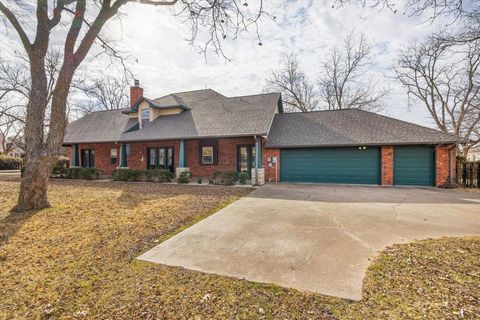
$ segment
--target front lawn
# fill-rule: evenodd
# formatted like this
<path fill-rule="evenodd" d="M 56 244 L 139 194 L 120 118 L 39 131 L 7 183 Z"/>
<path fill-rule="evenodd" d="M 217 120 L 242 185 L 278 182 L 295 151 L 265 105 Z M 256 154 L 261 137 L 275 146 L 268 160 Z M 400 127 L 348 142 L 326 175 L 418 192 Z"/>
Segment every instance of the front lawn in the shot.
<path fill-rule="evenodd" d="M 254 319 L 258 318 L 275 319 L 394 319 L 411 318 L 474 319 L 480 316 L 480 238 L 429 240 L 411 244 L 394 246 L 386 250 L 374 261 L 367 274 L 362 302 L 355 302 L 214 275 L 207 274 L 135 260 L 137 256 L 173 234 L 249 192 L 249 188 L 183 186 L 142 183 L 67 181 L 51 181 L 50 198 L 53 207 L 32 214 L 10 215 L 8 211 L 14 205 L 19 186 L 18 181 L 0 181 L 0 319 L 68 318 L 133 319 Z"/>

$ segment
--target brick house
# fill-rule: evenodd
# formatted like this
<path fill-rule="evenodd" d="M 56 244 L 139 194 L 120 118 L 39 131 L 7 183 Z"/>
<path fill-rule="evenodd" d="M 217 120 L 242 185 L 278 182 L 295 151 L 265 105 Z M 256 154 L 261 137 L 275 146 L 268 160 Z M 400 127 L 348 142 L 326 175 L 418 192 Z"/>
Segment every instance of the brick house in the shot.
<path fill-rule="evenodd" d="M 184 170 L 190 171 L 193 177 L 207 177 L 216 171 L 233 170 L 246 173 L 255 183 L 274 182 L 304 182 L 362 184 L 447 186 L 454 177 L 458 138 L 429 128 L 360 110 L 321 111 L 304 113 L 284 113 L 280 93 L 274 93 L 235 97 L 226 97 L 210 89 L 176 93 L 154 99 L 144 98 L 142 89 L 137 82 L 130 90 L 130 108 L 123 110 L 104 111 L 94 112 L 68 125 L 63 144 L 70 148 L 71 166 L 96 167 L 108 175 L 117 169 L 135 168 L 142 169 L 166 169 L 177 175 Z"/>

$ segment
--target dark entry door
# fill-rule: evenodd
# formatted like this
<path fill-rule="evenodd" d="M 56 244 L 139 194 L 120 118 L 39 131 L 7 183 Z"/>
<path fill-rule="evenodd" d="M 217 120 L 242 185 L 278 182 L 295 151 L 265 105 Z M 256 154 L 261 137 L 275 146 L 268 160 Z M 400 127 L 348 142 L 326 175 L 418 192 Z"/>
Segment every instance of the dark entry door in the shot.
<path fill-rule="evenodd" d="M 251 175 L 251 170 L 254 166 L 255 156 L 255 149 L 254 145 L 239 145 L 237 149 L 237 171 L 246 173 L 249 178 Z"/>
<path fill-rule="evenodd" d="M 147 169 L 166 169 L 170 171 L 170 172 L 174 172 L 174 149 L 171 147 L 160 147 L 158 148 L 147 148 Z"/>

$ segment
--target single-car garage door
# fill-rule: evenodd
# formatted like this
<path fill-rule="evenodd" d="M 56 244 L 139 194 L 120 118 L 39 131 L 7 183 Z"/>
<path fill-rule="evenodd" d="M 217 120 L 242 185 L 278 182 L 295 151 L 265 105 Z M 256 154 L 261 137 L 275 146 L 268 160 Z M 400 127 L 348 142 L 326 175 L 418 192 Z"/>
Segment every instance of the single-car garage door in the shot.
<path fill-rule="evenodd" d="M 280 159 L 280 176 L 282 182 L 304 182 L 327 183 L 364 184 L 380 184 L 380 148 L 376 147 L 366 148 L 314 148 L 292 149 L 282 149 Z"/>
<path fill-rule="evenodd" d="M 394 148 L 394 185 L 405 185 L 432 186 L 434 181 L 434 149 L 428 146 L 399 146 Z"/>

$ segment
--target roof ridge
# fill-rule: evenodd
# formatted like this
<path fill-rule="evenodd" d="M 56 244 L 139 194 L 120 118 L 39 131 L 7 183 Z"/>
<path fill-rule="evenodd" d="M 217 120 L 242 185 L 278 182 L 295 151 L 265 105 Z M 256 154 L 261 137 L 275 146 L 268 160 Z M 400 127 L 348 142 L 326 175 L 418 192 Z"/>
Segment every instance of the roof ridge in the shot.
<path fill-rule="evenodd" d="M 129 108 L 121 108 L 123 109 L 119 109 L 103 110 L 98 110 L 90 112 L 87 114 L 85 116 L 96 113 L 105 112 L 109 112 L 120 111 L 120 112 L 122 111 L 129 110 Z M 79 119 L 81 119 L 80 117 Z"/>
<path fill-rule="evenodd" d="M 223 96 L 223 95 L 216 91 L 210 88 L 205 88 L 207 89 L 202 89 L 188 90 L 182 91 L 171 93 L 172 94 L 177 94 L 188 93 L 202 91 L 212 91 L 218 94 Z"/>
<path fill-rule="evenodd" d="M 228 99 L 241 98 L 257 96 L 268 95 L 272 95 L 276 94 L 278 95 L 282 94 L 279 92 L 273 92 L 269 93 L 263 93 L 247 95 L 238 96 L 226 97 Z"/>

